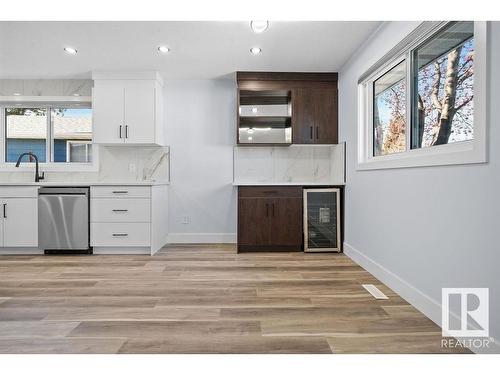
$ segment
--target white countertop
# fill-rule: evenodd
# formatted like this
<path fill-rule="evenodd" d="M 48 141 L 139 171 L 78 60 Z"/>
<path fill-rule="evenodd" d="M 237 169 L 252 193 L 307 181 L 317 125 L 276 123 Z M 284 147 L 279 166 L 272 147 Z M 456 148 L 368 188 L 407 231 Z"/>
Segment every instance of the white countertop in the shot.
<path fill-rule="evenodd" d="M 337 183 L 317 182 L 306 182 L 308 181 L 302 182 L 257 182 L 237 181 L 233 181 L 232 185 L 235 186 L 342 186 L 346 183 Z"/>
<path fill-rule="evenodd" d="M 120 181 L 115 181 L 51 181 L 29 182 L 0 182 L 0 186 L 113 186 L 117 185 L 124 186 L 146 186 L 165 185 L 169 185 L 169 182 L 157 181 Z"/>

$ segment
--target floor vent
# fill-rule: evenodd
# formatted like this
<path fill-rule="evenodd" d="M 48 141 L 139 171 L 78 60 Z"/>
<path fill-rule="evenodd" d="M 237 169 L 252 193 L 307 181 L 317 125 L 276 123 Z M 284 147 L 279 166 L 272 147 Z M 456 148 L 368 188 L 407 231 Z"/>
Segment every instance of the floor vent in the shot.
<path fill-rule="evenodd" d="M 374 298 L 379 299 L 388 299 L 388 298 L 382 291 L 372 284 L 362 284 L 362 285 Z"/>

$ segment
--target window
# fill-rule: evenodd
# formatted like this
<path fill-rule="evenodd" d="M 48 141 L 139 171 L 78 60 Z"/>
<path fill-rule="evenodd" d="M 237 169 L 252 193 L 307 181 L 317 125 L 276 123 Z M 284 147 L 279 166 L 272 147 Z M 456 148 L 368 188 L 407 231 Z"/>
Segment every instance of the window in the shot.
<path fill-rule="evenodd" d="M 67 141 L 67 148 L 66 153 L 68 162 L 75 162 L 86 163 L 92 161 L 92 145 L 90 142 L 72 141 Z"/>
<path fill-rule="evenodd" d="M 91 119 L 92 113 L 90 108 L 52 108 L 52 113 L 51 117 L 52 121 L 53 137 L 53 162 L 74 162 L 85 163 L 92 160 L 87 154 L 91 152 L 91 147 L 85 146 L 92 141 L 92 128 Z M 78 152 L 76 150 L 80 145 L 80 150 L 83 143 L 86 157 L 76 156 Z"/>
<path fill-rule="evenodd" d="M 38 156 L 40 162 L 46 162 L 47 138 L 47 121 L 48 117 L 46 108 L 6 108 L 5 113 L 6 122 L 5 162 L 16 162 L 20 154 L 31 151 Z"/>
<path fill-rule="evenodd" d="M 474 50 L 473 27 L 473 22 L 459 22 L 450 24 L 412 52 L 414 70 L 412 77 L 415 83 L 415 91 L 413 97 L 415 102 L 412 108 L 414 112 L 414 125 L 412 133 L 412 148 L 427 147 L 473 139 L 474 118 L 473 95 Z"/>
<path fill-rule="evenodd" d="M 4 115 L 4 133 L 3 141 L 4 149 L 3 161 L 9 163 L 15 163 L 20 154 L 31 151 L 38 156 L 39 161 L 49 164 L 77 163 L 92 164 L 92 110 L 87 106 L 70 106 L 54 105 L 15 107 L 7 105 L 0 109 Z M 22 161 L 29 162 L 26 158 Z"/>
<path fill-rule="evenodd" d="M 462 22 L 425 22 L 361 77 L 359 83 L 359 105 L 360 110 L 358 138 L 358 169 L 369 169 L 486 162 L 485 112 L 486 64 L 486 22 Z"/>
<path fill-rule="evenodd" d="M 376 80 L 373 85 L 374 95 L 374 117 L 373 122 L 374 136 L 374 156 L 377 156 L 405 151 L 406 147 L 405 133 L 406 127 L 406 83 L 405 62 L 403 61 Z"/>

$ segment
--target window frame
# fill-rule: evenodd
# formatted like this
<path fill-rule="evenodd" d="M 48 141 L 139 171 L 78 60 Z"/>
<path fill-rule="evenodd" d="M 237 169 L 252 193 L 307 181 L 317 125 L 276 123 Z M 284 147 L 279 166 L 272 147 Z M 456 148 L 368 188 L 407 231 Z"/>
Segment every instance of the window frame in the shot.
<path fill-rule="evenodd" d="M 366 170 L 462 164 L 487 163 L 487 73 L 487 50 L 488 22 L 474 22 L 474 139 L 429 147 L 417 148 L 411 148 L 411 136 L 413 127 L 412 108 L 414 104 L 413 55 L 414 50 L 430 39 L 451 22 L 431 22 L 427 21 L 422 23 L 399 44 L 390 51 L 364 74 L 358 82 L 358 149 L 357 170 Z M 406 125 L 405 130 L 406 150 L 398 153 L 374 156 L 373 141 L 374 130 L 373 113 L 374 98 L 373 93 L 373 83 L 379 78 L 402 62 L 406 61 Z"/>
<path fill-rule="evenodd" d="M 45 158 L 47 162 L 40 162 L 39 165 L 44 171 L 57 172 L 61 172 L 98 171 L 99 167 L 98 148 L 94 141 L 87 143 L 92 143 L 92 162 L 88 163 L 66 162 L 52 162 L 54 149 L 52 109 L 64 108 L 83 109 L 88 108 L 92 109 L 92 103 L 87 101 L 57 102 L 38 102 L 17 100 L 11 102 L 9 101 L 0 103 L 0 171 L 4 171 L 11 172 L 32 170 L 32 163 L 21 163 L 17 169 L 14 162 L 6 162 L 6 121 L 6 108 L 13 108 L 17 107 L 24 108 L 43 108 L 47 109 L 47 132 L 46 139 L 47 145 Z M 92 122 L 92 133 L 94 133 L 93 120 Z"/>

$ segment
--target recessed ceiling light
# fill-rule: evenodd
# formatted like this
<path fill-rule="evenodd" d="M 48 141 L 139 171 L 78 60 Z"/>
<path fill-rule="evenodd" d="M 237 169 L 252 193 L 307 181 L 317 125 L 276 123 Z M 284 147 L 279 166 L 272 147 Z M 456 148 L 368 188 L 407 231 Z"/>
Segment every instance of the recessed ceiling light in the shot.
<path fill-rule="evenodd" d="M 254 133 L 254 129 L 250 128 L 247 130 L 248 135 L 249 134 L 253 134 Z"/>
<path fill-rule="evenodd" d="M 252 141 L 253 139 L 254 138 L 250 136 L 246 139 L 248 139 L 248 141 Z"/>
<path fill-rule="evenodd" d="M 255 55 L 260 54 L 262 52 L 261 48 L 257 47 L 252 47 L 250 50 L 251 53 Z"/>
<path fill-rule="evenodd" d="M 258 112 L 258 108 L 257 107 L 253 107 L 252 109 L 252 113 L 257 113 Z"/>
<path fill-rule="evenodd" d="M 256 33 L 261 33 L 268 29 L 269 22 L 267 21 L 251 21 L 251 26 L 252 30 Z"/>
<path fill-rule="evenodd" d="M 165 54 L 169 52 L 171 50 L 168 47 L 164 46 L 159 46 L 158 49 L 158 51 Z"/>
<path fill-rule="evenodd" d="M 22 94 L 18 93 L 13 93 L 14 96 L 19 96 Z"/>
<path fill-rule="evenodd" d="M 81 95 L 78 93 L 74 93 L 73 96 L 78 97 Z"/>
<path fill-rule="evenodd" d="M 76 55 L 78 51 L 74 48 L 70 47 L 65 47 L 64 50 L 67 53 L 72 55 Z"/>

